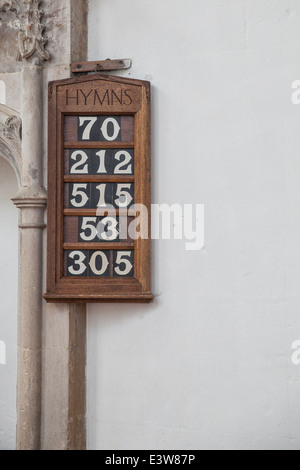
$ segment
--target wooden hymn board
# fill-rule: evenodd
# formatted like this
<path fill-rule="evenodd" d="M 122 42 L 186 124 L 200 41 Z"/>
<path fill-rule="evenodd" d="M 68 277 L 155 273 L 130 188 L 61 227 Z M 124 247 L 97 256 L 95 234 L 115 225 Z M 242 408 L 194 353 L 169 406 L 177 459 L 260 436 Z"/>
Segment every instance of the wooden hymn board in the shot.
<path fill-rule="evenodd" d="M 134 224 L 139 213 L 134 211 L 138 204 L 146 208 L 145 230 L 150 235 L 150 84 L 144 81 L 96 75 L 91 75 L 84 78 L 77 78 L 49 83 L 48 174 L 48 203 L 47 292 L 44 298 L 49 302 L 150 302 L 153 297 L 151 293 L 150 237 L 133 236 L 129 228 Z"/>

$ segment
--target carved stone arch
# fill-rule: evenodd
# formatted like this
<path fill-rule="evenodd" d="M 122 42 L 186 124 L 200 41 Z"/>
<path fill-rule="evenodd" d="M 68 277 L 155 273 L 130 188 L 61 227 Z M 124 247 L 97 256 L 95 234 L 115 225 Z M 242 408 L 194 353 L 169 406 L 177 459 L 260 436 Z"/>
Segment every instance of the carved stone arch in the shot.
<path fill-rule="evenodd" d="M 21 121 L 20 114 L 16 111 L 0 103 L 0 157 L 2 157 L 11 165 L 15 172 L 17 177 L 19 187 L 22 187 L 22 170 L 21 147 Z"/>

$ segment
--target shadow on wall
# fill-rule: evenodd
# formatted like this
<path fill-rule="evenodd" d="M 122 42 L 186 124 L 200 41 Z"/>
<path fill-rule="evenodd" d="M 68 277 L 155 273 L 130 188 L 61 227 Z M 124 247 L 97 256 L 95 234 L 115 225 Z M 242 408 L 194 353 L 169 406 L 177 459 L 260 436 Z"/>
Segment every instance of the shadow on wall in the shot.
<path fill-rule="evenodd" d="M 18 212 L 10 199 L 14 196 L 18 190 L 17 180 L 14 171 L 6 161 L 0 158 L 0 240 L 1 246 L 6 248 L 1 250 L 0 255 L 0 294 L 1 298 L 0 317 L 0 450 L 14 450 L 16 439 L 16 393 L 17 371 L 17 310 L 18 288 L 17 280 L 18 278 Z"/>

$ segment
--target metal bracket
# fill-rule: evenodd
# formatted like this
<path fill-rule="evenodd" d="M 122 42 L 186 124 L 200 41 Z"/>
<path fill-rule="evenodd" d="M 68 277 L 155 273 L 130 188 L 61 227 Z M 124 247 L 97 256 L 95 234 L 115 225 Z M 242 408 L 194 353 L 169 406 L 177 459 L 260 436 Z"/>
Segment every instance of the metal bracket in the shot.
<path fill-rule="evenodd" d="M 121 59 L 113 60 L 107 59 L 103 61 L 89 62 L 76 62 L 71 64 L 71 69 L 72 73 L 79 73 L 100 72 L 105 72 L 122 70 L 126 70 L 130 68 L 132 64 L 132 59 Z"/>

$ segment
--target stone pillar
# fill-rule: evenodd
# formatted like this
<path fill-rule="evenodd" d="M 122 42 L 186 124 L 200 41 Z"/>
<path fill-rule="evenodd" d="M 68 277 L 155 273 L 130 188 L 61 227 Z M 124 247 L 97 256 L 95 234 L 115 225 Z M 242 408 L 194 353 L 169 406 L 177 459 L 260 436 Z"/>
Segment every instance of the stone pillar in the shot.
<path fill-rule="evenodd" d="M 86 393 L 85 389 L 86 345 L 86 306 L 77 304 L 48 304 L 46 308 L 44 327 L 43 392 L 42 433 L 42 450 L 86 450 Z"/>
<path fill-rule="evenodd" d="M 45 226 L 44 221 L 44 212 L 46 205 L 45 191 L 39 190 L 33 191 L 24 189 L 12 200 L 20 210 L 19 219 L 19 253 L 20 257 L 19 272 L 19 303 L 18 326 L 18 375 L 17 398 L 17 450 L 40 450 L 41 402 L 41 363 L 42 295 L 42 232 Z"/>
<path fill-rule="evenodd" d="M 29 0 L 22 2 L 8 2 L 0 0 L 1 17 L 9 13 L 9 27 L 17 29 L 19 51 L 18 59 L 23 60 L 21 114 L 23 126 L 22 139 L 21 188 L 13 201 L 19 209 L 19 299 L 18 344 L 17 441 L 17 450 L 59 449 L 80 450 L 86 448 L 85 411 L 86 305 L 64 304 L 43 306 L 43 281 L 46 277 L 43 262 L 43 243 L 44 215 L 46 204 L 46 192 L 43 186 L 43 163 L 46 159 L 45 130 L 46 126 L 46 108 L 43 104 L 43 99 L 47 99 L 47 81 L 70 77 L 70 62 L 86 60 L 87 48 L 87 12 L 88 2 L 84 0 L 55 0 L 48 2 Z M 47 28 L 48 46 L 44 33 Z M 15 22 L 10 19 L 14 14 Z"/>
<path fill-rule="evenodd" d="M 22 126 L 22 183 L 24 188 L 41 188 L 43 185 L 43 68 L 38 65 L 32 65 L 25 63 L 23 67 L 22 76 L 21 106 Z"/>
<path fill-rule="evenodd" d="M 86 304 L 46 304 L 44 308 L 43 325 L 43 369 L 41 450 L 86 450 L 86 444 Z M 49 20 L 52 24 L 52 28 L 48 32 L 49 42 L 48 46 L 52 56 L 52 61 L 48 63 L 45 69 L 45 76 L 49 81 L 70 78 L 70 64 L 75 61 L 87 61 L 87 16 L 88 2 L 84 0 L 54 0 L 47 5 L 45 1 L 45 24 Z M 45 99 L 49 96 L 45 92 Z"/>
<path fill-rule="evenodd" d="M 42 67 L 33 65 L 24 65 L 22 78 L 22 107 L 21 114 L 23 123 L 22 140 L 22 186 L 13 201 L 20 211 L 19 218 L 19 308 L 18 331 L 18 370 L 17 415 L 17 450 L 40 450 L 41 426 L 41 387 L 42 379 L 41 366 L 42 358 L 41 354 L 42 344 L 42 315 L 43 245 L 44 213 L 46 205 L 46 192 L 42 185 L 43 137 L 43 124 L 42 117 L 43 103 L 42 99 L 43 83 Z"/>

